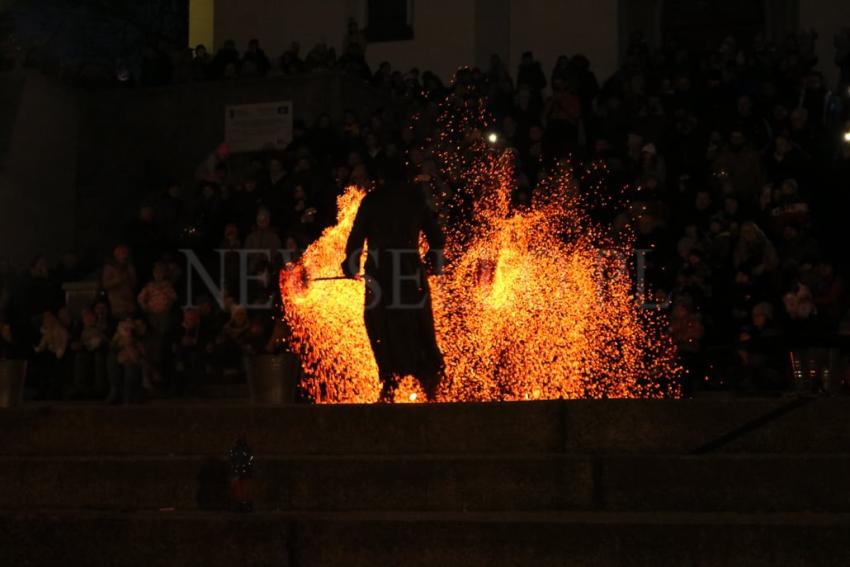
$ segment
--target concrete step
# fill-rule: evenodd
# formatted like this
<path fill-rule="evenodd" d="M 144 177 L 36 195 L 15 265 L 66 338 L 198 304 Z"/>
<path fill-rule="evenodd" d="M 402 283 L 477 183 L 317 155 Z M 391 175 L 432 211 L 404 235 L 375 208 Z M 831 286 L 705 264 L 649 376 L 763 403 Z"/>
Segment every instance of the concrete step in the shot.
<path fill-rule="evenodd" d="M 850 446 L 850 398 L 819 398 L 794 410 L 787 413 L 764 427 L 755 429 L 729 443 L 722 450 L 738 452 L 757 452 L 765 447 L 770 447 L 773 452 L 794 452 L 827 453 L 847 450 Z"/>
<path fill-rule="evenodd" d="M 210 513 L 167 513 L 107 514 L 84 512 L 24 513 L 0 513 L 0 565 L 152 567 L 179 565 L 183 567 L 279 566 L 286 567 L 467 566 L 474 565 L 502 566 L 647 567 L 780 567 L 784 566 L 831 567 L 850 564 L 850 515 L 630 514 L 580 513 L 554 514 L 346 514 L 324 515 L 261 513 L 238 515 Z"/>
<path fill-rule="evenodd" d="M 416 406 L 368 405 L 329 406 L 295 405 L 278 407 L 215 403 L 184 405 L 164 402 L 134 407 L 74 406 L 67 405 L 36 406 L 0 412 L 0 453 L 8 455 L 69 454 L 224 454 L 231 448 L 240 432 L 245 432 L 250 443 L 258 454 L 334 454 L 363 453 L 380 454 L 426 452 L 454 453 L 459 452 L 548 451 L 557 450 L 562 440 L 560 403 L 518 404 L 420 405 Z"/>
<path fill-rule="evenodd" d="M 102 567 L 207 566 L 212 567 L 292 565 L 288 558 L 287 521 L 265 516 L 148 514 L 95 514 L 83 512 L 57 513 L 40 513 L 2 512 L 0 516 L 0 565 L 44 567 Z"/>
<path fill-rule="evenodd" d="M 336 511 L 370 510 L 475 511 L 540 511 L 569 510 L 720 512 L 850 512 L 850 455 L 795 455 L 627 456 L 592 457 L 545 455 L 434 455 L 335 457 L 257 457 L 254 479 L 256 508 L 265 510 Z M 32 510 L 47 509 L 152 510 L 167 508 L 183 510 L 228 508 L 229 470 L 226 461 L 216 457 L 90 457 L 66 458 L 8 457 L 0 459 L 0 509 Z"/>
<path fill-rule="evenodd" d="M 209 384 L 204 387 L 203 392 L 204 397 L 213 399 L 224 400 L 232 400 L 236 399 L 247 400 L 249 397 L 249 389 L 247 384 L 243 383 L 224 383 L 220 384 Z"/>
<path fill-rule="evenodd" d="M 850 399 L 818 399 L 794 409 L 750 432 L 747 426 L 784 408 L 788 400 L 619 400 L 472 404 L 293 406 L 272 407 L 214 401 L 193 404 L 160 402 L 134 407 L 106 407 L 98 405 L 32 405 L 0 412 L 0 455 L 101 455 L 224 454 L 243 431 L 258 454 L 303 454 L 522 453 L 689 453 L 739 429 L 743 432 L 711 450 L 725 452 L 774 453 L 779 452 L 826 453 L 846 450 L 850 445 Z"/>

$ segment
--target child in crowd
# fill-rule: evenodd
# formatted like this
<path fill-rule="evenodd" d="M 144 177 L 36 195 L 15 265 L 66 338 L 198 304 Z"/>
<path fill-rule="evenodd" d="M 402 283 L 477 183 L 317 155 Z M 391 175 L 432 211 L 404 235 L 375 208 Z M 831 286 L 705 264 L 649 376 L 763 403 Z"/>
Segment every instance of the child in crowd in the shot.
<path fill-rule="evenodd" d="M 242 368 L 242 355 L 250 334 L 251 326 L 247 310 L 243 306 L 236 305 L 231 309 L 230 318 L 215 341 L 215 352 L 218 363 L 224 370 L 237 370 Z"/>
<path fill-rule="evenodd" d="M 8 359 L 23 358 L 27 355 L 23 351 L 22 353 L 19 342 L 13 331 L 12 326 L 4 312 L 0 311 L 0 359 Z"/>
<path fill-rule="evenodd" d="M 37 387 L 39 399 L 61 399 L 64 393 L 66 368 L 65 363 L 70 340 L 70 335 L 54 313 L 47 311 L 42 316 L 41 338 L 34 351 L 39 355 Z"/>
<path fill-rule="evenodd" d="M 125 319 L 119 323 L 112 341 L 118 365 L 118 371 L 111 376 L 110 392 L 106 402 L 113 404 L 128 403 L 140 403 L 142 399 L 143 371 L 147 363 L 146 353 L 142 339 L 146 330 L 145 322 L 141 319 Z"/>
<path fill-rule="evenodd" d="M 72 396 L 81 398 L 100 397 L 106 394 L 107 387 L 106 370 L 106 358 L 108 351 L 109 338 L 104 329 L 98 325 L 98 319 L 93 310 L 87 309 L 81 313 L 82 327 L 78 339 L 71 345 L 75 353 L 74 362 L 74 387 Z"/>
<path fill-rule="evenodd" d="M 167 265 L 163 262 L 157 262 L 153 268 L 153 280 L 144 287 L 138 297 L 138 303 L 148 322 L 148 331 L 145 344 L 150 364 L 146 369 L 146 383 L 161 383 L 166 361 L 166 348 L 171 330 L 172 310 L 177 299 L 177 295 L 173 283 L 168 279 L 169 271 Z"/>
<path fill-rule="evenodd" d="M 174 384 L 173 393 L 179 396 L 196 393 L 202 383 L 205 374 L 207 353 L 209 345 L 203 331 L 200 310 L 190 308 L 183 311 L 182 333 L 175 345 L 177 372 Z"/>

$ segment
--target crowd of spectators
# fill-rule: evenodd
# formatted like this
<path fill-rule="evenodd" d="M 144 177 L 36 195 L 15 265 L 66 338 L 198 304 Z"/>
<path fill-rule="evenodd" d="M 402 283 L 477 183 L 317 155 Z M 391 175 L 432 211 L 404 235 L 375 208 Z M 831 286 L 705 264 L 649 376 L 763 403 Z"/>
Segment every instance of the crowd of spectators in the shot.
<path fill-rule="evenodd" d="M 144 52 L 137 78 L 126 69 L 119 71 L 119 80 L 130 85 L 155 86 L 196 81 L 229 80 L 240 78 L 255 78 L 277 75 L 291 76 L 311 72 L 338 70 L 370 80 L 374 77 L 365 58 L 367 42 L 362 31 L 354 20 L 350 20 L 340 53 L 326 43 L 318 42 L 304 55 L 299 42 L 294 41 L 286 51 L 275 59 L 269 57 L 256 38 L 249 41 L 244 52 L 240 54 L 234 41 L 228 40 L 212 55 L 203 43 L 171 54 L 151 47 Z"/>
<path fill-rule="evenodd" d="M 0 264 L 0 354 L 29 356 L 39 397 L 106 397 L 113 402 L 140 400 L 143 391 L 180 395 L 196 392 L 214 374 L 239 373 L 243 353 L 277 352 L 284 347 L 286 330 L 277 314 L 276 271 L 285 259 L 292 259 L 335 220 L 335 199 L 348 184 L 369 185 L 381 160 L 404 155 L 441 222 L 451 222 L 441 198 L 450 193 L 454 180 L 442 176 L 434 146 L 439 103 L 449 96 L 479 97 L 494 117 L 499 146 L 514 153 L 518 169 L 514 203 L 519 207 L 534 197 L 539 180 L 566 158 L 606 164 L 608 194 L 598 200 L 615 204 L 595 212 L 617 234 L 629 230 L 644 255 L 651 299 L 669 309 L 670 331 L 687 369 L 686 391 L 725 386 L 744 391 L 788 390 L 794 378 L 815 378 L 804 386 L 835 390 L 842 385 L 835 346 L 850 330 L 842 225 L 850 193 L 850 142 L 846 139 L 850 58 L 840 59 L 840 88 L 831 90 L 821 74 L 810 34 L 794 34 L 775 44 L 757 38 L 745 48 L 728 37 L 713 50 L 696 52 L 671 43 L 653 52 L 636 33 L 620 70 L 600 84 L 585 55 L 561 56 L 548 74 L 530 52 L 523 54 L 515 75 L 497 55 L 486 68 L 463 69 L 448 86 L 432 73 L 395 70 L 386 62 L 372 73 L 365 64 L 363 39 L 352 27 L 340 57 L 320 44 L 302 60 L 297 43 L 275 63 L 253 41 L 241 56 L 229 41 L 211 58 L 200 45 L 185 62 L 186 76 L 196 80 L 265 74 L 273 68 L 292 75 L 319 68 L 339 68 L 363 77 L 385 94 L 389 104 L 367 117 L 349 109 L 338 123 L 325 114 L 310 125 L 296 121 L 292 142 L 285 152 L 232 157 L 223 144 L 198 168 L 194 185 L 171 184 L 146 196 L 122 241 L 103 265 L 85 265 L 70 251 L 53 271 L 41 257 L 20 276 Z M 217 275 L 218 251 L 223 249 L 224 295 L 202 294 L 185 310 L 187 288 L 198 279 L 177 249 L 194 249 L 200 265 Z M 79 279 L 96 272 L 101 291 L 95 303 L 75 318 L 64 305 L 60 283 Z M 144 77 L 167 76 L 153 59 Z M 241 249 L 270 250 L 270 259 L 258 254 L 242 259 Z M 184 71 L 169 67 L 169 80 Z"/>

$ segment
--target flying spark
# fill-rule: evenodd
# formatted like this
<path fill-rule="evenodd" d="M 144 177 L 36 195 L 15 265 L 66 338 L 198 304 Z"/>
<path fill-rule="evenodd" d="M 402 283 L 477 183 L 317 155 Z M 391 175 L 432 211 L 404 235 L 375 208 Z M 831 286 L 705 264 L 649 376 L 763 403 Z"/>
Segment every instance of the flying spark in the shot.
<path fill-rule="evenodd" d="M 475 401 L 598 398 L 678 397 L 681 370 L 661 312 L 640 307 L 628 263 L 631 240 L 615 241 L 606 228 L 593 223 L 586 211 L 589 198 L 601 199 L 598 193 L 582 196 L 577 180 L 604 177 L 604 167 L 596 163 L 579 172 L 565 161 L 538 184 L 532 204 L 521 210 L 511 210 L 511 196 L 515 185 L 512 153 L 495 151 L 479 125 L 487 123 L 483 109 L 455 100 L 443 104 L 435 153 L 445 177 L 458 189 L 447 199 L 457 221 L 447 233 L 445 274 L 430 277 L 437 339 L 446 361 L 446 375 L 437 394 L 440 401 Z M 300 353 L 306 376 L 304 386 L 317 402 L 338 403 L 375 402 L 380 392 L 377 370 L 363 322 L 363 282 L 351 280 L 300 285 L 292 270 L 304 270 L 307 282 L 319 277 L 338 276 L 347 236 L 366 189 L 350 186 L 338 200 L 338 221 L 307 249 L 297 267 L 282 271 L 281 284 L 284 313 L 293 331 L 292 346 Z M 396 394 L 396 402 L 415 402 L 426 399 L 416 379 L 404 376 Z"/>

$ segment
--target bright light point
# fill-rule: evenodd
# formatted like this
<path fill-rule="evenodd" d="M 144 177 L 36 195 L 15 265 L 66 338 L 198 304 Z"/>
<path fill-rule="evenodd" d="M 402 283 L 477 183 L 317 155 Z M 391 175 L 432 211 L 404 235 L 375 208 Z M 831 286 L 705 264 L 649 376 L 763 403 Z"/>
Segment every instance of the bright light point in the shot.
<path fill-rule="evenodd" d="M 846 131 L 844 134 L 843 138 L 845 142 L 850 143 L 850 131 Z"/>
<path fill-rule="evenodd" d="M 415 402 L 417 398 L 417 394 L 415 393 L 411 393 L 408 398 L 410 402 Z"/>
<path fill-rule="evenodd" d="M 495 133 L 490 133 L 487 138 L 490 143 L 494 144 L 498 142 L 498 135 Z"/>

